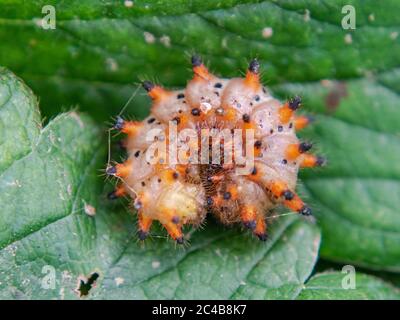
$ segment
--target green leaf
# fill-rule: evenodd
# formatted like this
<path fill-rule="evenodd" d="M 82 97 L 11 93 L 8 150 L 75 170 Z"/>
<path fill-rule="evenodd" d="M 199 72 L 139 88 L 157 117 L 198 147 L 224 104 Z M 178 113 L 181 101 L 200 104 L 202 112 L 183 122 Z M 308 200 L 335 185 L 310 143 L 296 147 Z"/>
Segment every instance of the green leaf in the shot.
<path fill-rule="evenodd" d="M 98 166 L 104 158 L 104 141 L 98 138 L 100 133 L 89 117 L 73 112 L 63 114 L 54 119 L 42 130 L 39 125 L 36 99 L 25 85 L 3 68 L 0 73 L 0 90 L 7 93 L 7 98 L 0 106 L 2 125 L 1 136 L 5 135 L 9 130 L 32 132 L 30 136 L 9 136 L 18 150 L 25 141 L 28 147 L 21 148 L 22 155 L 10 149 L 9 144 L 0 145 L 1 157 L 9 160 L 0 177 L 0 226 L 0 298 L 33 299 L 77 299 L 83 293 L 94 299 L 144 299 L 247 298 L 258 297 L 261 289 L 264 298 L 294 299 L 298 296 L 311 272 L 318 256 L 320 237 L 318 229 L 313 225 L 297 217 L 285 217 L 276 222 L 271 229 L 271 239 L 266 243 L 255 242 L 253 238 L 236 230 L 219 233 L 220 226 L 209 225 L 205 231 L 192 233 L 189 248 L 176 248 L 164 238 L 162 231 L 156 229 L 152 240 L 143 245 L 137 243 L 133 219 L 105 202 L 99 189 Z M 96 286 L 89 285 L 87 279 L 95 274 Z M 17 128 L 12 116 L 16 113 L 21 114 Z M 388 297 L 395 292 L 388 290 L 381 293 Z M 77 290 L 79 282 L 81 291 Z"/>
<path fill-rule="evenodd" d="M 87 182 L 88 177 L 92 177 L 95 163 L 98 159 L 98 154 L 93 154 L 93 150 L 98 150 L 100 141 L 94 142 L 98 130 L 89 122 L 74 112 L 61 115 L 39 132 L 37 117 L 38 111 L 35 99 L 24 86 L 3 69 L 1 70 L 2 88 L 9 95 L 7 100 L 1 105 L 1 118 L 3 126 L 0 134 L 8 139 L 6 144 L 1 147 L 2 161 L 8 165 L 2 168 L 0 192 L 2 207 L 0 219 L 2 227 L 0 235 L 0 247 L 4 247 L 41 229 L 48 224 L 65 218 L 77 210 L 77 206 L 85 199 L 81 197 L 82 185 Z M 87 202 L 94 196 L 87 194 Z M 18 133 L 16 140 L 13 135 L 14 131 Z M 11 150 L 10 144 L 17 147 Z M 15 119 L 12 115 L 19 115 Z"/>
<path fill-rule="evenodd" d="M 2 152 L 0 160 L 0 174 L 4 172 L 11 164 L 14 161 L 24 156 L 31 151 L 32 146 L 34 145 L 39 135 L 41 118 L 35 104 L 37 103 L 30 90 L 17 79 L 2 68 L 0 68 L 0 103 L 1 107 L 0 112 L 0 144 Z"/>
<path fill-rule="evenodd" d="M 0 146 L 1 162 L 0 189 L 0 252 L 0 286 L 2 293 L 7 289 L 9 296 L 19 297 L 20 293 L 34 298 L 34 294 L 28 290 L 40 288 L 40 284 L 30 285 L 31 276 L 40 276 L 41 270 L 29 269 L 36 264 L 68 267 L 68 264 L 75 264 L 88 255 L 93 246 L 92 234 L 96 231 L 96 222 L 86 214 L 84 208 L 95 203 L 99 191 L 97 167 L 104 154 L 101 144 L 102 140 L 98 139 L 99 131 L 91 120 L 74 112 L 60 115 L 51 121 L 45 128 L 41 129 L 36 99 L 27 87 L 8 71 L 0 69 L 0 89 L 1 95 L 0 114 L 1 125 L 0 136 L 8 138 Z M 89 268 L 91 262 L 89 258 L 83 266 Z M 69 246 L 64 246 L 65 242 L 69 242 Z M 27 291 L 23 292 L 25 284 Z"/>
<path fill-rule="evenodd" d="M 237 76 L 239 71 L 245 68 L 248 60 L 255 56 L 259 57 L 265 72 L 265 80 L 270 85 L 288 82 L 303 83 L 327 78 L 338 79 L 360 78 L 369 73 L 387 71 L 400 65 L 400 38 L 396 38 L 400 23 L 398 15 L 399 3 L 395 0 L 387 0 L 382 7 L 375 0 L 362 1 L 358 0 L 321 2 L 312 0 L 298 1 L 287 0 L 277 1 L 231 0 L 227 1 L 185 1 L 181 0 L 133 1 L 133 6 L 127 8 L 122 1 L 99 2 L 94 0 L 61 2 L 54 0 L 34 0 L 28 4 L 21 0 L 8 0 L 0 13 L 0 64 L 8 67 L 24 79 L 39 95 L 46 115 L 58 114 L 59 108 L 69 110 L 71 105 L 79 105 L 82 109 L 90 111 L 97 119 L 106 120 L 120 110 L 134 89 L 133 83 L 142 78 L 155 78 L 165 86 L 183 86 L 191 75 L 188 65 L 189 54 L 195 51 L 201 54 L 209 63 L 211 69 L 227 77 Z M 342 6 L 350 4 L 356 8 L 357 18 L 357 29 L 352 32 L 341 28 Z M 56 12 L 56 29 L 43 30 L 40 25 L 43 5 L 54 5 Z M 142 115 L 149 105 L 140 97 L 133 107 L 134 113 Z M 266 28 L 273 28 L 272 36 L 266 38 L 262 31 Z M 345 43 L 346 34 L 351 34 L 352 44 Z"/>
<path fill-rule="evenodd" d="M 304 194 L 308 196 L 323 232 L 322 255 L 333 260 L 346 261 L 369 268 L 396 271 L 400 271 L 400 224 L 399 213 L 400 199 L 398 195 L 400 191 L 400 141 L 398 121 L 400 120 L 399 95 L 393 88 L 396 83 L 400 83 L 400 73 L 396 72 L 381 73 L 377 78 L 326 83 L 313 83 L 301 86 L 289 84 L 276 88 L 277 92 L 301 93 L 307 105 L 317 115 L 317 122 L 305 132 L 304 136 L 316 142 L 318 149 L 329 158 L 329 166 L 317 172 L 305 172 L 302 176 Z M 333 113 L 329 112 L 329 103 L 326 97 L 341 89 L 344 93 Z"/>
<path fill-rule="evenodd" d="M 238 75 L 251 57 L 258 56 L 265 71 L 264 81 L 282 100 L 297 93 L 304 97 L 304 112 L 316 114 L 317 123 L 300 135 L 315 142 L 315 149 L 329 158 L 329 166 L 320 170 L 306 170 L 302 175 L 301 193 L 313 208 L 322 232 L 321 253 L 324 258 L 379 270 L 400 272 L 400 197 L 400 131 L 399 126 L 400 66 L 400 3 L 396 0 L 386 0 L 384 6 L 374 1 L 258 1 L 243 0 L 215 1 L 183 1 L 179 0 L 135 1 L 131 8 L 121 2 L 35 0 L 28 3 L 19 0 L 7 0 L 0 13 L 0 63 L 20 75 L 38 94 L 44 114 L 53 119 L 59 112 L 77 106 L 99 121 L 104 121 L 117 114 L 134 91 L 138 80 L 147 78 L 154 79 L 168 87 L 182 87 L 190 77 L 188 57 L 192 51 L 200 53 L 214 72 L 227 77 Z M 195 233 L 188 253 L 172 249 L 165 239 L 156 240 L 144 248 L 136 247 L 133 219 L 95 195 L 102 194 L 103 183 L 96 170 L 104 166 L 106 142 L 101 139 L 98 129 L 87 117 L 73 113 L 64 114 L 54 119 L 42 130 L 34 96 L 7 72 L 2 71 L 0 95 L 0 187 L 0 243 L 3 257 L 0 276 L 12 277 L 12 286 L 1 294 L 19 297 L 55 297 L 55 291 L 41 289 L 38 283 L 43 278 L 41 261 L 57 267 L 59 297 L 73 298 L 78 275 L 87 275 L 100 269 L 99 285 L 89 293 L 97 297 L 115 296 L 127 285 L 134 288 L 124 293 L 139 297 L 175 297 L 171 290 L 176 287 L 176 296 L 209 295 L 209 287 L 199 291 L 182 285 L 191 282 L 178 272 L 180 263 L 187 266 L 198 255 L 207 257 L 208 242 L 220 234 L 227 237 L 226 248 L 222 238 L 211 244 L 229 250 L 235 247 L 232 237 L 242 244 L 248 239 L 233 231 L 220 232 L 220 227 L 207 226 L 205 231 Z M 268 276 L 268 287 L 253 296 L 294 298 L 312 270 L 311 266 L 294 277 L 278 274 L 277 279 L 284 279 L 282 283 L 272 281 Z M 42 6 L 55 5 L 57 16 L 57 29 L 44 31 L 39 24 Z M 342 7 L 347 4 L 354 5 L 357 16 L 357 30 L 342 30 Z M 127 114 L 142 117 L 148 112 L 150 101 L 140 92 L 129 107 Z M 251 296 L 251 289 L 227 285 L 212 296 Z M 153 281 L 133 268 L 148 253 L 147 273 L 155 272 Z M 255 247 L 252 241 L 241 253 L 245 257 L 249 248 L 258 252 L 254 261 L 257 266 L 261 253 L 269 255 L 267 247 Z M 97 208 L 95 219 L 84 213 L 85 203 Z M 256 266 L 248 276 L 245 265 L 235 284 L 256 273 Z M 60 239 L 68 239 L 69 232 L 77 235 L 62 249 Z M 314 227 L 297 220 L 291 224 L 308 230 Z M 162 277 L 170 277 L 175 285 L 162 286 Z M 273 230 L 279 230 L 287 221 L 280 218 Z M 32 244 L 44 241 L 49 247 L 31 248 Z M 163 265 L 170 266 L 169 271 L 157 276 Z M 277 244 L 281 241 L 277 231 L 271 231 Z M 286 289 L 277 294 L 272 289 L 275 285 Z M 160 262 L 160 267 L 153 270 L 150 262 Z M 63 278 L 58 273 L 69 270 Z M 37 285 L 23 287 L 26 282 Z M 7 274 L 13 268 L 13 276 Z"/>
<path fill-rule="evenodd" d="M 332 272 L 323 273 L 317 274 L 309 280 L 298 297 L 298 299 L 307 300 L 313 299 L 328 300 L 359 300 L 363 299 L 384 300 L 396 300 L 400 299 L 400 291 L 392 286 L 375 277 L 366 275 L 364 274 L 356 273 L 355 283 L 355 288 L 343 289 L 342 284 L 344 275 L 340 273 Z"/>
<path fill-rule="evenodd" d="M 294 298 L 296 293 L 310 274 L 317 257 L 319 242 L 319 232 L 315 227 L 296 218 L 281 220 L 273 225 L 270 241 L 265 244 L 255 242 L 250 238 L 240 232 L 228 231 L 221 233 L 213 226 L 208 226 L 206 231 L 197 232 L 191 241 L 190 247 L 184 251 L 171 249 L 171 245 L 166 243 L 144 248 L 136 246 L 129 246 L 117 263 L 113 264 L 110 268 L 99 293 L 99 297 L 115 298 L 154 299 L 232 299 L 248 295 L 247 288 L 257 285 L 270 288 L 269 298 Z M 118 287 L 116 279 L 124 279 L 122 284 Z M 132 261 L 136 261 L 136 268 L 132 268 Z"/>

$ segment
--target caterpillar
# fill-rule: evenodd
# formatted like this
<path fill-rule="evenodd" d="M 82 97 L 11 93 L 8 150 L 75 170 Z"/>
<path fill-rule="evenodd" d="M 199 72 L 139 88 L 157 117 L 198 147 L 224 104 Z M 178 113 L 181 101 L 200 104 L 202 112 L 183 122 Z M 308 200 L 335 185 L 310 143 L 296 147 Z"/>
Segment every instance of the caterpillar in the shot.
<path fill-rule="evenodd" d="M 260 65 L 257 59 L 251 60 L 244 78 L 222 79 L 210 73 L 200 57 L 196 55 L 191 58 L 193 77 L 183 90 L 170 91 L 149 81 L 144 81 L 142 85 L 152 100 L 151 114 L 142 121 L 128 121 L 118 116 L 112 129 L 125 133 L 123 142 L 128 154 L 127 161 L 106 166 L 107 175 L 119 178 L 119 183 L 109 195 L 110 200 L 129 195 L 138 214 L 138 238 L 143 241 L 149 234 L 153 221 L 158 221 L 178 244 L 183 244 L 185 240 L 182 229 L 186 225 L 200 226 L 209 212 L 225 225 L 240 223 L 262 241 L 267 240 L 267 230 L 266 217 L 271 210 L 280 205 L 305 216 L 312 215 L 311 210 L 295 192 L 299 168 L 323 166 L 326 162 L 325 158 L 308 153 L 313 144 L 298 139 L 295 133 L 313 122 L 312 117 L 294 114 L 302 105 L 301 98 L 297 96 L 283 103 L 274 98 L 262 84 L 260 78 Z"/>

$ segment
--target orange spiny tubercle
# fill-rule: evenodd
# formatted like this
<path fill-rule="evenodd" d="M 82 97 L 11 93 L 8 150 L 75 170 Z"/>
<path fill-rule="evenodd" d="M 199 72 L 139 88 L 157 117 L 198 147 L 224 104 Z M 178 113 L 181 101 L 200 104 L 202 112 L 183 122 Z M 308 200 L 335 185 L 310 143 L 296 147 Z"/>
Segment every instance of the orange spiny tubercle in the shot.
<path fill-rule="evenodd" d="M 144 81 L 142 85 L 143 85 L 143 88 L 147 91 L 149 96 L 154 100 L 158 100 L 157 101 L 161 100 L 166 97 L 170 95 L 170 93 L 160 86 L 156 85 L 149 81 Z"/>
<path fill-rule="evenodd" d="M 302 168 L 309 168 L 321 166 L 325 165 L 326 161 L 324 157 L 310 154 L 305 154 L 303 160 L 300 165 L 301 165 Z"/>
<path fill-rule="evenodd" d="M 300 130 L 306 127 L 311 123 L 314 121 L 313 117 L 309 116 L 297 116 L 299 117 L 295 117 L 294 121 L 294 125 L 296 130 Z"/>
<path fill-rule="evenodd" d="M 172 222 L 166 223 L 163 224 L 163 225 L 171 237 L 173 239 L 179 244 L 183 244 L 184 242 L 184 240 L 182 232 L 181 227 L 171 221 Z"/>
<path fill-rule="evenodd" d="M 262 241 L 266 241 L 267 239 L 266 229 L 266 225 L 264 217 L 262 215 L 258 215 L 257 219 L 256 220 L 256 225 L 254 231 L 253 231 L 256 236 Z"/>
<path fill-rule="evenodd" d="M 290 200 L 286 200 L 284 201 L 284 205 L 290 209 L 299 213 L 306 216 L 311 215 L 311 209 L 307 206 L 304 203 L 298 195 L 294 195 L 294 197 Z"/>
<path fill-rule="evenodd" d="M 194 55 L 191 60 L 192 62 L 193 70 L 195 77 L 195 79 L 201 80 L 205 80 L 207 81 L 211 80 L 212 77 L 208 70 L 204 65 L 200 57 L 196 55 Z"/>
<path fill-rule="evenodd" d="M 307 142 L 301 142 L 303 143 L 295 144 L 291 144 L 287 147 L 286 151 L 286 155 L 287 159 L 291 160 L 295 160 L 296 159 L 302 154 L 306 152 L 312 148 L 312 144 Z"/>
<path fill-rule="evenodd" d="M 122 196 L 126 195 L 126 191 L 124 187 L 121 185 L 120 185 L 116 187 L 114 191 L 111 192 L 107 195 L 108 199 L 113 200 L 118 199 L 116 198 L 124 197 Z"/>
<path fill-rule="evenodd" d="M 139 238 L 140 240 L 144 240 L 147 237 L 152 224 L 152 219 L 144 215 L 139 211 L 138 216 L 138 220 Z"/>
<path fill-rule="evenodd" d="M 245 205 L 244 207 L 243 205 L 241 216 L 242 221 L 245 227 L 250 229 L 253 230 L 256 228 L 256 221 L 257 213 L 255 207 L 250 205 Z"/>
<path fill-rule="evenodd" d="M 251 88 L 255 91 L 259 90 L 261 85 L 260 82 L 259 71 L 260 67 L 259 63 L 257 59 L 253 59 L 250 63 L 247 71 L 245 80 L 245 84 Z"/>

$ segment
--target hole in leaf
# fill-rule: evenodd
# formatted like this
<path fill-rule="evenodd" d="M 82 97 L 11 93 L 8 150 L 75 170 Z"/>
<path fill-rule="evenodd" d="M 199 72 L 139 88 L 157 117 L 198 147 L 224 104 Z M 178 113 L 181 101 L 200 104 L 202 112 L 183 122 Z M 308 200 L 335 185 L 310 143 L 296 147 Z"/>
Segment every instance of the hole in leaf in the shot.
<path fill-rule="evenodd" d="M 99 273 L 95 272 L 92 272 L 88 278 L 81 276 L 78 279 L 78 286 L 76 290 L 76 291 L 79 296 L 80 297 L 84 297 L 88 295 L 90 291 L 96 284 L 96 280 L 100 277 Z"/>

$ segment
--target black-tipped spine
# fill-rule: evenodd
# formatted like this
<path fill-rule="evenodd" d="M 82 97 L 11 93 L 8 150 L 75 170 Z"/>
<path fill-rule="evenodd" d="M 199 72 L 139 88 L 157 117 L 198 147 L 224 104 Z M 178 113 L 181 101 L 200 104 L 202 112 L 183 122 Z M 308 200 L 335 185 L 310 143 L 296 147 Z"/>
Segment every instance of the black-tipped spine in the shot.
<path fill-rule="evenodd" d="M 296 110 L 301 107 L 302 102 L 301 97 L 297 96 L 296 96 L 288 102 L 290 103 L 288 104 L 290 109 L 294 111 L 295 110 Z"/>
<path fill-rule="evenodd" d="M 111 166 L 106 169 L 106 173 L 107 175 L 114 176 L 117 172 L 117 170 L 115 166 Z"/>
<path fill-rule="evenodd" d="M 124 121 L 122 117 L 118 116 L 117 117 L 115 123 L 113 127 L 113 129 L 120 130 L 122 130 L 124 126 L 125 121 Z"/>
<path fill-rule="evenodd" d="M 259 240 L 264 242 L 268 240 L 268 237 L 266 233 L 261 233 L 263 234 L 256 234 L 256 235 L 259 239 Z"/>
<path fill-rule="evenodd" d="M 140 241 L 141 241 L 145 240 L 148 236 L 148 232 L 142 230 L 138 230 L 138 237 Z"/>
<path fill-rule="evenodd" d="M 191 58 L 191 62 L 193 67 L 196 67 L 202 65 L 202 60 L 200 56 L 198 55 L 193 55 Z"/>
<path fill-rule="evenodd" d="M 248 70 L 251 72 L 255 74 L 259 74 L 260 66 L 260 65 L 257 59 L 253 59 L 249 64 Z"/>
<path fill-rule="evenodd" d="M 310 216 L 312 215 L 312 211 L 311 208 L 305 205 L 305 206 L 302 207 L 298 212 L 303 215 L 306 216 Z"/>
<path fill-rule="evenodd" d="M 147 81 L 143 81 L 142 85 L 144 89 L 148 92 L 150 92 L 155 86 L 151 81 L 145 80 Z"/>
<path fill-rule="evenodd" d="M 325 157 L 319 156 L 317 156 L 317 158 L 316 162 L 317 166 L 322 166 L 326 165 L 327 161 Z"/>
<path fill-rule="evenodd" d="M 112 191 L 107 194 L 107 198 L 110 200 L 115 200 L 119 198 L 115 191 L 116 190 Z"/>
<path fill-rule="evenodd" d="M 244 227 L 248 229 L 253 230 L 256 228 L 256 221 L 254 220 L 251 220 L 243 222 Z"/>
<path fill-rule="evenodd" d="M 284 199 L 289 201 L 293 199 L 294 197 L 294 193 L 289 190 L 285 190 L 282 194 L 282 195 L 284 198 Z"/>
<path fill-rule="evenodd" d="M 312 143 L 307 142 L 303 142 L 299 144 L 299 152 L 302 153 L 309 151 L 312 147 L 313 146 Z"/>
<path fill-rule="evenodd" d="M 306 117 L 308 121 L 309 124 L 313 123 L 314 121 L 315 123 L 315 117 L 311 115 L 307 115 Z"/>
<path fill-rule="evenodd" d="M 199 116 L 201 114 L 201 110 L 198 108 L 194 108 L 191 110 L 191 114 L 194 116 Z"/>

